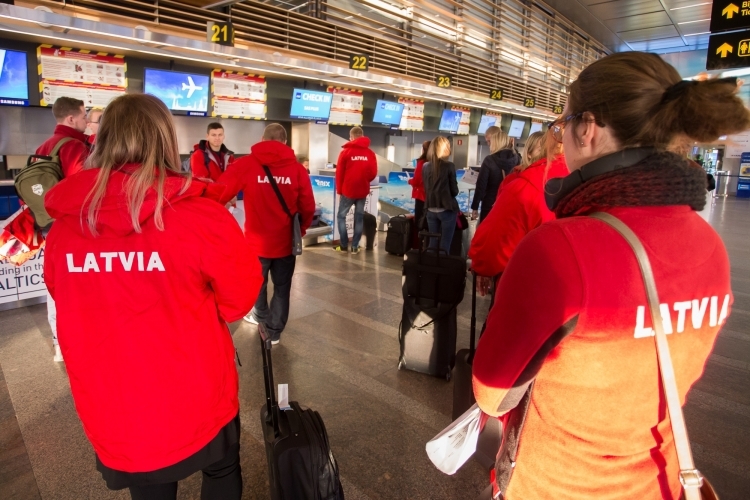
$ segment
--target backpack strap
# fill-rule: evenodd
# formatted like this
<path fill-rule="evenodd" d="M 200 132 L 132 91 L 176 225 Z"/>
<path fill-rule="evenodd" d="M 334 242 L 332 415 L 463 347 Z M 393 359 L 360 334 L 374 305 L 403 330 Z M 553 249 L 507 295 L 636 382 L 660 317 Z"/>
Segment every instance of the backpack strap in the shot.
<path fill-rule="evenodd" d="M 70 137 L 64 137 L 58 141 L 48 156 L 53 157 L 57 157 L 59 156 L 59 152 L 64 145 L 68 142 L 74 140 L 74 138 Z"/>
<path fill-rule="evenodd" d="M 262 168 L 263 168 L 267 176 L 268 180 L 272 187 L 283 209 L 290 219 L 293 219 L 293 216 L 290 211 L 281 193 L 277 184 L 268 167 L 262 164 Z"/>

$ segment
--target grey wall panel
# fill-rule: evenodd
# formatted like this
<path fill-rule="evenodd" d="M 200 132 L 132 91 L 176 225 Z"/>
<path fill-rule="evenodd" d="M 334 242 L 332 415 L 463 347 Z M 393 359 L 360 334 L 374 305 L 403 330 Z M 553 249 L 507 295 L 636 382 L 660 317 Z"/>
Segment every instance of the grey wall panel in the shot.
<path fill-rule="evenodd" d="M 248 154 L 252 145 L 260 141 L 267 122 L 263 121 L 249 120 L 223 119 L 206 117 L 173 116 L 181 154 L 188 154 L 193 151 L 193 146 L 206 137 L 206 126 L 212 122 L 218 122 L 223 125 L 225 132 L 225 143 L 228 148 L 239 155 Z"/>
<path fill-rule="evenodd" d="M 56 123 L 50 109 L 44 108 L 29 108 L 1 106 L 0 111 L 0 155 L 28 155 L 33 154 L 38 146 L 51 136 L 54 130 Z"/>

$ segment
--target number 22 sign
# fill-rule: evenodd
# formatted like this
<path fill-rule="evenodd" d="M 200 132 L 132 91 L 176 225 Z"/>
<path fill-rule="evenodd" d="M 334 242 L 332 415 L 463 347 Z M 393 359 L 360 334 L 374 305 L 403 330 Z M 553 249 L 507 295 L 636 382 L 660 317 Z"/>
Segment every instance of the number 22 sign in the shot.
<path fill-rule="evenodd" d="M 369 56 L 362 54 L 356 55 L 349 55 L 349 68 L 353 70 L 362 71 L 368 71 L 369 67 Z"/>
<path fill-rule="evenodd" d="M 209 42 L 227 46 L 234 46 L 234 29 L 231 22 L 207 22 L 207 41 Z"/>

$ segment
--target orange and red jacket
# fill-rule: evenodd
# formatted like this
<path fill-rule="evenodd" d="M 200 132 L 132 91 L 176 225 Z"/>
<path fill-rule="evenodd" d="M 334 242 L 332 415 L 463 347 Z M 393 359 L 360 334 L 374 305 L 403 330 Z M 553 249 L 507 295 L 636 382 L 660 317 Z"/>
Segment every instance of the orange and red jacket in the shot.
<path fill-rule="evenodd" d="M 336 187 L 337 193 L 351 199 L 359 199 L 366 198 L 370 191 L 370 183 L 377 175 L 377 161 L 375 153 L 369 149 L 370 139 L 366 137 L 360 137 L 345 144 L 338 158 L 336 166 Z"/>
<path fill-rule="evenodd" d="M 59 151 L 59 161 L 65 178 L 83 170 L 84 164 L 89 155 L 90 151 L 88 140 L 89 136 L 65 125 L 58 124 L 55 128 L 53 135 L 36 149 L 36 154 L 45 156 L 49 155 L 60 140 L 66 137 L 70 137 L 74 139 L 64 144 Z"/>
<path fill-rule="evenodd" d="M 223 143 L 219 152 L 214 152 L 206 140 L 201 140 L 199 143 L 194 145 L 194 150 L 190 158 L 190 166 L 193 177 L 199 178 L 210 179 L 215 182 L 234 160 L 233 152 L 227 149 Z"/>

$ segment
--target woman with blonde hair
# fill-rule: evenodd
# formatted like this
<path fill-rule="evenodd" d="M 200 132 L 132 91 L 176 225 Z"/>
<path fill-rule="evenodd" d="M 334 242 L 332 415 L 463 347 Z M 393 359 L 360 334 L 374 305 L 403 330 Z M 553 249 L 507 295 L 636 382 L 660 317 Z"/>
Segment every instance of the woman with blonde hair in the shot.
<path fill-rule="evenodd" d="M 129 488 L 133 499 L 176 499 L 177 481 L 203 470 L 202 499 L 240 499 L 242 488 L 239 454 L 238 376 L 234 360 L 235 352 L 227 323 L 241 319 L 252 307 L 262 281 L 258 257 L 252 254 L 236 221 L 208 192 L 213 188 L 182 173 L 172 114 L 159 99 L 145 94 L 128 94 L 115 99 L 103 112 L 94 151 L 83 171 L 60 182 L 46 194 L 45 206 L 56 221 L 48 235 L 45 259 L 45 282 L 57 304 L 59 341 L 65 360 L 76 409 L 96 454 L 97 467 L 110 489 Z"/>
<path fill-rule="evenodd" d="M 476 185 L 476 189 L 471 206 L 473 219 L 479 217 L 480 223 L 488 216 L 495 202 L 500 186 L 504 179 L 520 163 L 520 157 L 513 147 L 513 141 L 500 127 L 492 126 L 484 133 L 490 149 L 490 154 L 482 161 Z M 481 214 L 478 212 L 481 203 Z"/>
<path fill-rule="evenodd" d="M 455 165 L 446 159 L 451 155 L 450 142 L 444 137 L 438 136 L 431 142 L 427 155 L 427 161 L 424 165 L 422 174 L 424 179 L 426 217 L 430 233 L 442 234 L 439 243 L 434 238 L 430 238 L 430 248 L 439 248 L 449 254 L 451 243 L 455 229 L 459 207 L 456 198 L 459 192 L 457 182 Z"/>

